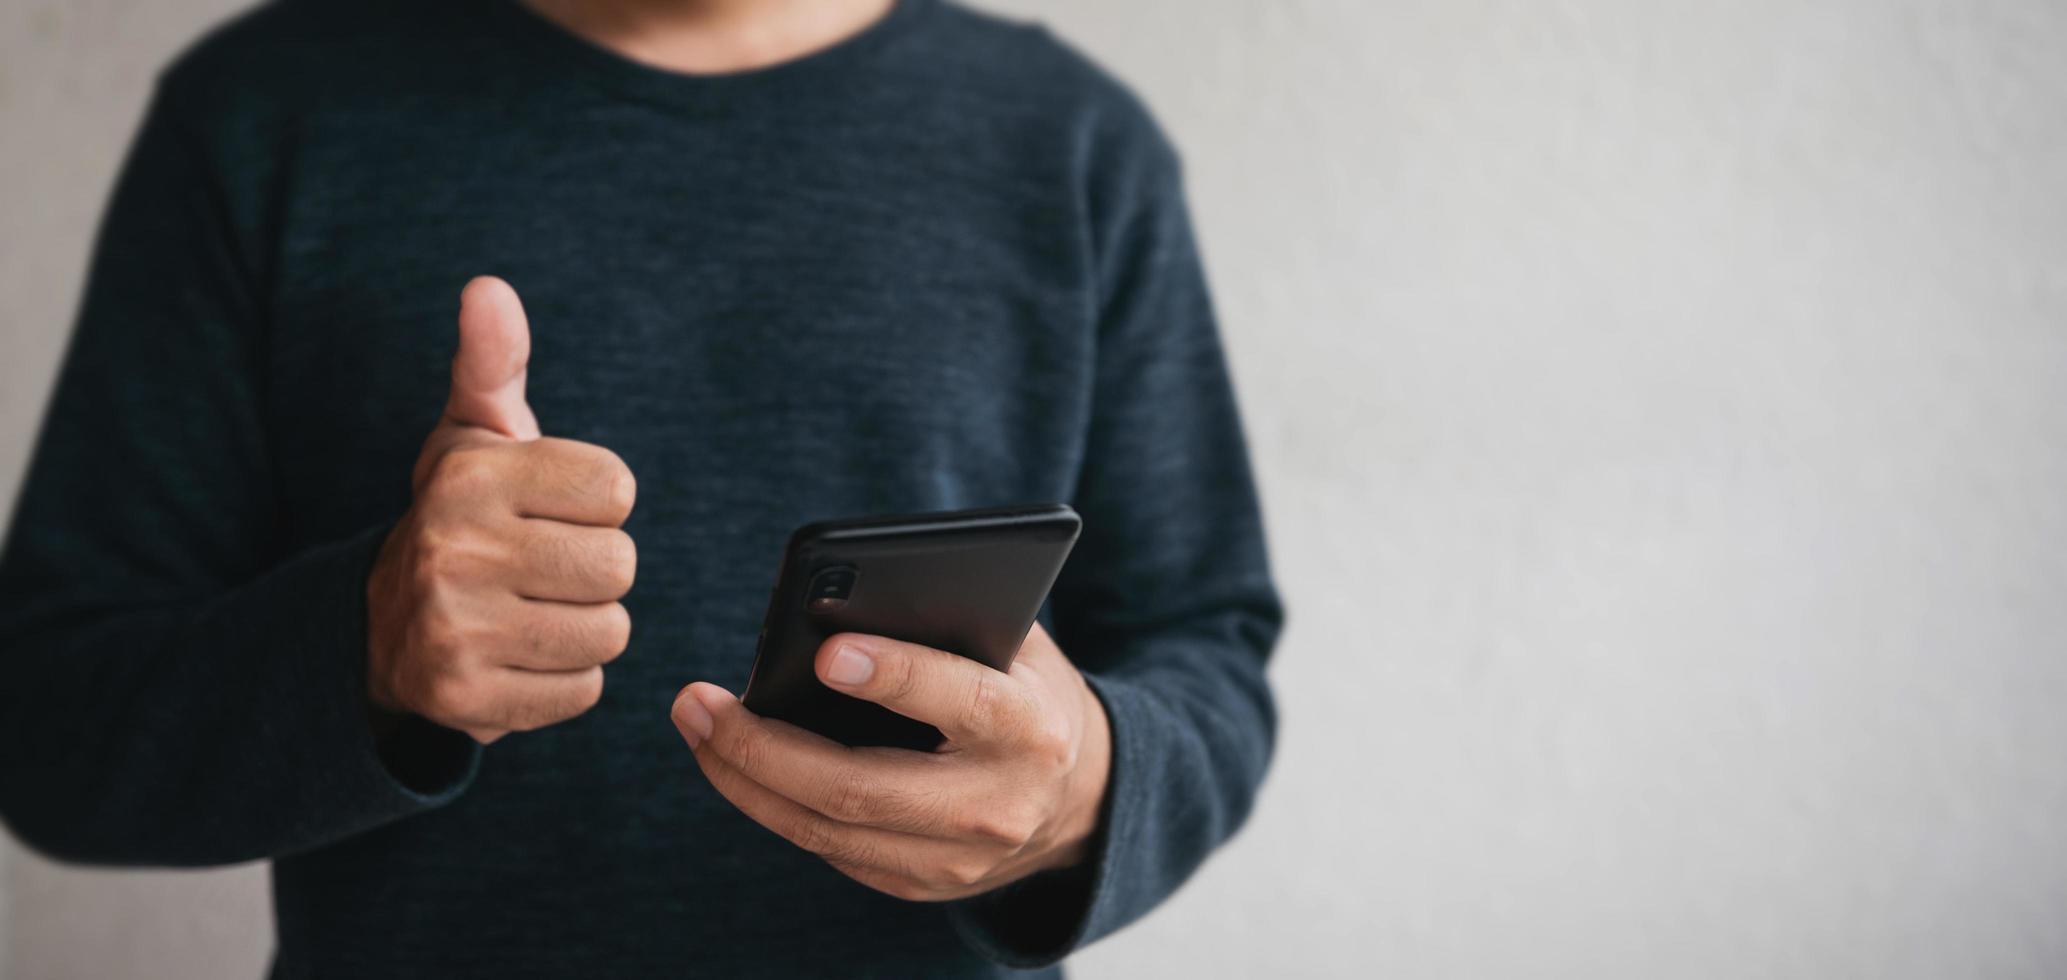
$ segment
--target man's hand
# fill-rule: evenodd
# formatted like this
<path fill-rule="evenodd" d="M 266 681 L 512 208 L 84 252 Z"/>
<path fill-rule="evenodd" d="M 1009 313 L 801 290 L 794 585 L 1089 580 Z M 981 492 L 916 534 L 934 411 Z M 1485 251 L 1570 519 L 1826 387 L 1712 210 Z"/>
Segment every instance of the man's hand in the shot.
<path fill-rule="evenodd" d="M 378 710 L 416 714 L 487 743 L 510 731 L 533 729 L 578 715 L 597 703 L 603 687 L 602 666 L 626 649 L 631 620 L 619 600 L 632 585 L 636 560 L 634 542 L 620 528 L 634 504 L 635 482 L 626 465 L 608 449 L 569 440 L 544 438 L 524 396 L 531 335 L 515 290 L 498 278 L 478 276 L 462 292 L 458 346 L 446 411 L 424 444 L 413 471 L 414 503 L 388 536 L 369 578 L 369 699 Z"/>
<path fill-rule="evenodd" d="M 985 892 L 1038 871 L 1070 866 L 1082 860 L 1098 819 L 1110 762 L 1110 731 L 1103 707 L 1073 665 L 1036 623 L 1007 674 L 939 650 L 867 635 L 838 634 L 818 650 L 815 673 L 828 686 L 939 727 L 949 740 L 935 752 L 843 746 L 783 722 L 758 717 L 720 687 L 692 683 L 677 697 L 672 717 L 714 788 L 753 819 L 867 886 L 907 900 L 942 901 Z"/>

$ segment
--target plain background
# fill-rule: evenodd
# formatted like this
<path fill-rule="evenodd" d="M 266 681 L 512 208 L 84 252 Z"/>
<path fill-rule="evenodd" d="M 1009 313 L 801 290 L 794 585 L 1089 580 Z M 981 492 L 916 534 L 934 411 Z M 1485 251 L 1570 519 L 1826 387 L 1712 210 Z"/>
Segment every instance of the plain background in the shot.
<path fill-rule="evenodd" d="M 1048 21 L 1138 86 L 1182 147 L 1259 465 L 1293 625 L 1275 670 L 1285 721 L 1278 761 L 1251 826 L 1165 909 L 1074 961 L 1079 977 L 2056 977 L 2067 975 L 2067 115 L 2067 5 L 2053 0 L 1513 0 L 1019 0 L 998 6 Z M 224 0 L 5 0 L 0 38 L 0 494 L 10 500 L 76 300 L 91 229 L 154 72 L 176 48 L 238 5 Z M 62 870 L 0 841 L 0 963 L 11 978 L 256 977 L 272 941 L 259 869 L 179 874 Z"/>

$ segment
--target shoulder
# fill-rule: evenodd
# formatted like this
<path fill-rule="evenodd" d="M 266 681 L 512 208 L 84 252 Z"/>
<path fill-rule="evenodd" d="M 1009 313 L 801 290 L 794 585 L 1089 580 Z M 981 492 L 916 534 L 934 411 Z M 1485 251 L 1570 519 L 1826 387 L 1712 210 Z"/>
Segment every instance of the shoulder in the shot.
<path fill-rule="evenodd" d="M 1079 138 L 1095 169 L 1117 166 L 1175 169 L 1176 151 L 1143 99 L 1125 82 L 1040 22 L 1020 21 L 966 7 L 951 0 L 917 0 L 937 3 L 935 42 L 928 53 L 948 76 L 944 81 L 952 87 L 1002 96 L 1014 107 L 1065 124 Z"/>

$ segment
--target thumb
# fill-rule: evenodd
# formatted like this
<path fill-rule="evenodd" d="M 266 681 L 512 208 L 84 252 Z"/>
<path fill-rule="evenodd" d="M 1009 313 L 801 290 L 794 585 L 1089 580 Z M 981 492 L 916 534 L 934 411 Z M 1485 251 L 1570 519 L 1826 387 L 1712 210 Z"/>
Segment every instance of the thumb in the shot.
<path fill-rule="evenodd" d="M 458 322 L 459 344 L 452 363 L 450 392 L 441 424 L 481 428 L 515 440 L 532 440 L 540 437 L 540 428 L 527 402 L 525 391 L 530 345 L 529 324 L 516 291 L 505 281 L 493 276 L 477 276 L 463 288 Z"/>

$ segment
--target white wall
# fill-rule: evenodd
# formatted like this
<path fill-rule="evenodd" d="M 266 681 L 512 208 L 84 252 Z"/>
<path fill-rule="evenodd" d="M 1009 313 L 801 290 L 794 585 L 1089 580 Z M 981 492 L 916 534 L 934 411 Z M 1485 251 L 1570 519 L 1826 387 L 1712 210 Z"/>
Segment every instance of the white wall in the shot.
<path fill-rule="evenodd" d="M 2017 0 L 1513 0 L 1017 0 L 997 6 L 1045 17 L 1143 89 L 1183 148 L 1252 431 L 1294 623 L 1277 672 L 1286 721 L 1279 761 L 1252 827 L 1164 910 L 1077 960 L 1078 975 L 1509 977 L 2058 977 L 2067 969 L 2067 258 L 2067 4 Z M 228 5 L 218 0 L 8 0 L 0 49 L 0 338 L 0 491 L 10 491 L 74 301 L 88 230 L 154 65 Z M 258 875 L 79 874 L 18 854 L 11 859 L 12 977 L 252 976 L 268 943 Z"/>

